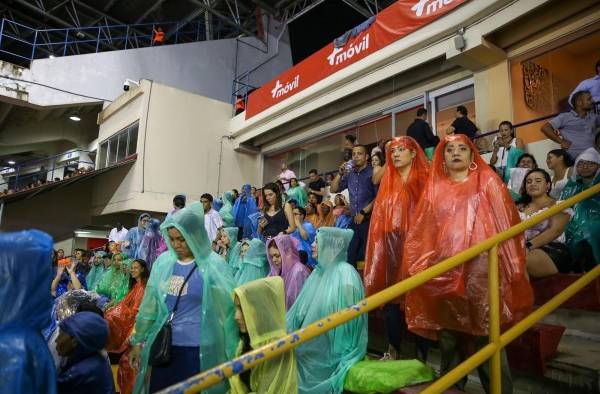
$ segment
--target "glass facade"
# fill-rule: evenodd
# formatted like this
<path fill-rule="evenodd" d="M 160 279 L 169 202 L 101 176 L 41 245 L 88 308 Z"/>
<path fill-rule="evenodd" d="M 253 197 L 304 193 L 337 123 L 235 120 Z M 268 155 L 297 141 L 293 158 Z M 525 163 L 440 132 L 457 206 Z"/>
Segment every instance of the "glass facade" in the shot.
<path fill-rule="evenodd" d="M 122 161 L 132 155 L 136 153 L 137 145 L 139 122 L 135 122 L 99 144 L 98 163 L 97 168 L 100 169 L 110 166 Z"/>

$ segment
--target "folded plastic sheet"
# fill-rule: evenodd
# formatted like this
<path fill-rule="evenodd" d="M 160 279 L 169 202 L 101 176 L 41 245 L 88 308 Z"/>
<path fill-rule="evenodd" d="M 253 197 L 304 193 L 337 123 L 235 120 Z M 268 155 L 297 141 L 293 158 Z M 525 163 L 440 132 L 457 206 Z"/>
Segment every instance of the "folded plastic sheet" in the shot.
<path fill-rule="evenodd" d="M 50 315 L 52 303 L 50 288 L 53 275 L 51 263 L 53 242 L 51 236 L 39 231 L 32 230 L 19 232 L 0 234 L 0 308 L 0 393 L 48 393 L 52 394 L 56 392 L 56 372 L 54 362 L 41 331 L 50 324 Z"/>
<path fill-rule="evenodd" d="M 350 368 L 345 380 L 344 389 L 350 392 L 360 394 L 388 393 L 395 392 L 399 389 L 409 386 L 427 382 L 434 380 L 436 376 L 435 372 L 432 368 L 418 360 L 393 360 L 388 361 L 374 360 L 365 360 L 359 362 Z"/>
<path fill-rule="evenodd" d="M 431 172 L 405 242 L 403 268 L 405 277 L 413 276 L 519 223 L 518 211 L 502 181 L 480 156 L 472 142 L 463 135 L 447 136 L 438 146 L 434 155 Z M 433 279 L 406 295 L 406 316 L 409 329 L 421 335 L 435 339 L 438 331 L 444 329 L 458 331 L 480 336 L 487 335 L 489 331 L 488 308 L 488 253 L 484 252 L 471 260 Z M 531 308 L 533 300 L 532 290 L 525 276 L 525 260 L 524 239 L 522 234 L 499 245 L 500 319 L 502 325 L 511 324 L 523 317 Z M 461 182 L 453 182 L 446 174 L 444 163 L 444 150 L 449 141 L 460 141 L 469 146 L 473 153 L 473 162 L 467 179 Z"/>

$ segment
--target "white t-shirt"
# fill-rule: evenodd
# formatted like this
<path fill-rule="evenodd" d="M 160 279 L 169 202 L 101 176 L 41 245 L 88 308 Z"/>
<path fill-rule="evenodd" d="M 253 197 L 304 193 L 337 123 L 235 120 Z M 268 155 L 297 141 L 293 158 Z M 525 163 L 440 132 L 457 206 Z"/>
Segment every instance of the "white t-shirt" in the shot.
<path fill-rule="evenodd" d="M 120 230 L 122 231 L 118 231 L 116 227 L 110 231 L 109 236 L 109 241 L 120 242 L 124 241 L 126 238 L 128 231 L 129 230 L 124 227 Z"/>
<path fill-rule="evenodd" d="M 290 179 L 295 178 L 297 178 L 295 173 L 292 170 L 288 169 L 287 170 L 280 173 L 278 178 L 283 182 L 285 190 L 289 190 L 289 183 Z"/>
<path fill-rule="evenodd" d="M 212 209 L 207 213 L 205 213 L 204 218 L 205 222 L 205 226 L 210 242 L 214 241 L 217 235 L 218 229 L 224 225 L 223 221 L 219 213 L 216 210 Z"/>

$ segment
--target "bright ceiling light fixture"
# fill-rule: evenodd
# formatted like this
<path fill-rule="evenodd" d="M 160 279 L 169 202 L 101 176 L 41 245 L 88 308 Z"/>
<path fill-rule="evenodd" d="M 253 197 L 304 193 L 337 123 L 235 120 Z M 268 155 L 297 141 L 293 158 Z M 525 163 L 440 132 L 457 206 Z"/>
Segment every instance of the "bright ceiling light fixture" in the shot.
<path fill-rule="evenodd" d="M 72 121 L 77 122 L 81 121 L 81 118 L 79 114 L 77 113 L 72 113 L 69 115 L 69 119 Z"/>
<path fill-rule="evenodd" d="M 6 162 L 10 165 L 14 165 L 17 163 L 15 162 L 16 161 L 10 160 Z"/>

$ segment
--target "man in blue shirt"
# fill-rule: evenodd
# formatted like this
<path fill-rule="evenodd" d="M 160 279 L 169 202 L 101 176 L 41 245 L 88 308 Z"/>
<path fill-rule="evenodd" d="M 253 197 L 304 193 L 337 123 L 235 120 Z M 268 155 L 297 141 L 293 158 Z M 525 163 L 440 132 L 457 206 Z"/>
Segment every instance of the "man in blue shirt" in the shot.
<path fill-rule="evenodd" d="M 370 216 L 376 195 L 376 188 L 372 181 L 373 169 L 368 161 L 369 156 L 366 147 L 362 145 L 355 145 L 352 151 L 352 168 L 347 168 L 347 163 L 343 163 L 340 167 L 338 173 L 331 184 L 331 192 L 338 193 L 348 188 L 351 212 L 353 219 L 349 228 L 353 230 L 354 234 L 348 250 L 348 262 L 356 267 L 356 262 L 364 260 L 370 220 Z"/>
<path fill-rule="evenodd" d="M 569 97 L 569 102 L 574 109 L 575 105 L 572 101 L 573 97 L 577 92 L 584 91 L 589 91 L 592 96 L 592 100 L 598 105 L 600 102 L 600 60 L 595 64 L 595 69 L 596 75 L 588 79 L 583 80 L 573 91 Z"/>

